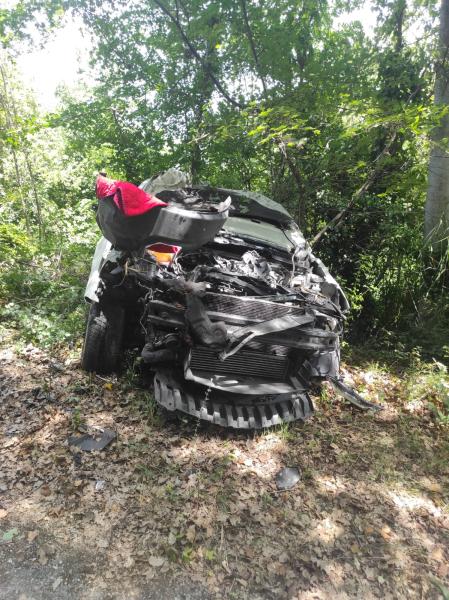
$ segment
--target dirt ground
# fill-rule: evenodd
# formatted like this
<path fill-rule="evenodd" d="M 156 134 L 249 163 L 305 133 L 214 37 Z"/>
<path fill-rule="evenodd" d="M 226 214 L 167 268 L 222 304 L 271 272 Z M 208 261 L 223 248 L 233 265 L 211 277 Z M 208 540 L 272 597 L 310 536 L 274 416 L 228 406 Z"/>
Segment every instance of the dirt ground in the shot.
<path fill-rule="evenodd" d="M 370 399 L 381 398 L 387 409 L 376 415 L 359 412 L 327 392 L 315 399 L 316 415 L 306 423 L 248 435 L 206 426 L 187 418 L 171 419 L 160 414 L 148 392 L 136 385 L 136 378 L 130 370 L 119 379 L 89 376 L 80 371 L 75 357 L 65 356 L 51 357 L 31 346 L 19 353 L 4 347 L 0 353 L 0 598 L 9 600 L 72 599 L 94 600 L 119 599 L 278 599 L 441 598 L 449 580 L 449 442 L 446 431 L 435 424 L 426 408 L 417 403 L 404 403 L 401 377 L 359 367 L 346 368 L 347 378 L 364 389 Z M 118 438 L 102 451 L 87 453 L 68 445 L 68 436 L 105 427 L 115 430 Z M 277 491 L 274 475 L 286 465 L 301 469 L 301 480 L 291 491 Z"/>

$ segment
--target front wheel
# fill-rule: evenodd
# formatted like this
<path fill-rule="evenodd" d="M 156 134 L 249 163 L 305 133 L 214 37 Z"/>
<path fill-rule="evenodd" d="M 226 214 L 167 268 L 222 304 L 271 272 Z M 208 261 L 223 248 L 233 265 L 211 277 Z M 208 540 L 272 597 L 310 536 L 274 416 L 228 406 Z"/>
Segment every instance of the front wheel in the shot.
<path fill-rule="evenodd" d="M 124 328 L 125 312 L 122 306 L 100 306 L 99 303 L 92 303 L 90 309 L 86 327 L 86 331 L 81 361 L 82 368 L 89 372 L 96 372 L 106 374 L 117 370 L 119 366 L 122 355 L 122 345 Z"/>

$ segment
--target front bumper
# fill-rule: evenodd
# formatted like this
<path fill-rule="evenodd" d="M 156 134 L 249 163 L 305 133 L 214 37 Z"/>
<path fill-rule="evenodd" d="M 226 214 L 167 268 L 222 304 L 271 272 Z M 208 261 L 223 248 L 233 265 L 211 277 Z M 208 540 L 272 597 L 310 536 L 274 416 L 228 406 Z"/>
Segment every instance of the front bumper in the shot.
<path fill-rule="evenodd" d="M 259 429 L 297 420 L 304 421 L 313 415 L 314 409 L 312 401 L 306 390 L 296 390 L 292 388 L 288 392 L 259 395 L 255 397 L 250 395 L 230 393 L 193 382 L 183 380 L 182 375 L 168 370 L 160 370 L 155 374 L 154 383 L 154 392 L 156 402 L 169 411 L 180 411 L 200 419 L 217 425 L 239 429 Z"/>

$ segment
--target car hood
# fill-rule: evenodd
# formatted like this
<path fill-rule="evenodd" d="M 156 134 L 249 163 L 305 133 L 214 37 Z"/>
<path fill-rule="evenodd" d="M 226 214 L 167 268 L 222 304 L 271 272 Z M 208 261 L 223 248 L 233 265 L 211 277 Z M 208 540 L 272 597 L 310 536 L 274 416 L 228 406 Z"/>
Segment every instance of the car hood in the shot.
<path fill-rule="evenodd" d="M 212 200 L 215 196 L 217 201 L 222 201 L 229 197 L 232 201 L 229 214 L 232 216 L 241 216 L 265 220 L 285 227 L 296 224 L 286 209 L 280 204 L 258 192 L 231 189 L 215 187 L 204 185 L 200 185 L 189 188 L 196 191 L 202 195 L 206 195 Z"/>

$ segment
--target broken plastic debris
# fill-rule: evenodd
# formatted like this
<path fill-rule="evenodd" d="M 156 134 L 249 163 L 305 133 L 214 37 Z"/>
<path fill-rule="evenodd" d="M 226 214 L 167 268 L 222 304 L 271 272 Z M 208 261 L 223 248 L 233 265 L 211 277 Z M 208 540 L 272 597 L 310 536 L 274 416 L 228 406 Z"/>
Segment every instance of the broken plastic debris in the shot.
<path fill-rule="evenodd" d="M 292 488 L 297 484 L 300 479 L 300 472 L 298 468 L 294 467 L 285 467 L 279 471 L 276 475 L 276 485 L 279 490 L 288 490 Z"/>
<path fill-rule="evenodd" d="M 359 394 L 354 390 L 348 386 L 340 379 L 333 377 L 329 377 L 328 379 L 331 384 L 336 392 L 352 404 L 358 408 L 362 410 L 370 410 L 378 411 L 383 410 L 383 406 L 370 402 L 366 400 Z"/>
<path fill-rule="evenodd" d="M 95 491 L 100 491 L 104 490 L 106 483 L 104 480 L 97 480 L 95 486 Z"/>
<path fill-rule="evenodd" d="M 109 429 L 105 429 L 97 435 L 86 434 L 79 436 L 69 436 L 68 441 L 69 445 L 75 446 L 82 450 L 90 452 L 90 451 L 101 450 L 114 440 L 117 438 L 116 433 Z"/>

